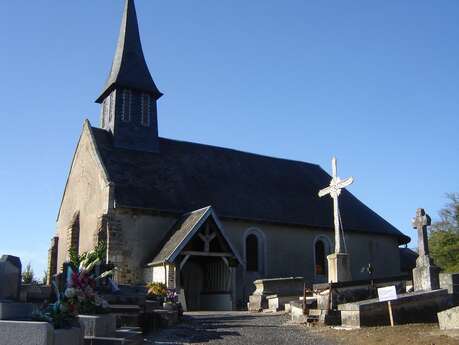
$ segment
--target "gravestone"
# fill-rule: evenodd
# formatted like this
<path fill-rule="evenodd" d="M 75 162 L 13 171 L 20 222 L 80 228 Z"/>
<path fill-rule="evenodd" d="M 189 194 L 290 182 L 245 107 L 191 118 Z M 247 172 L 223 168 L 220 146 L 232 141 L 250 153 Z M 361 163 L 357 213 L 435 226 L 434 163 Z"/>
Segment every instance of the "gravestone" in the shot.
<path fill-rule="evenodd" d="M 22 266 L 19 258 L 11 255 L 3 255 L 0 259 L 0 320 L 24 320 L 30 318 L 33 308 L 33 304 L 21 303 L 19 302 L 21 283 L 21 270 Z"/>
<path fill-rule="evenodd" d="M 427 227 L 431 225 L 431 218 L 422 208 L 418 208 L 416 212 L 416 216 L 412 221 L 412 225 L 418 232 L 418 239 L 419 255 L 416 261 L 416 266 L 413 270 L 413 282 L 415 291 L 428 291 L 435 290 L 440 288 L 439 279 L 440 268 L 433 264 L 433 260 L 429 257 L 429 253 L 427 231 Z"/>
<path fill-rule="evenodd" d="M 17 301 L 19 298 L 21 283 L 21 273 L 22 267 L 21 262 L 19 258 L 11 255 L 3 255 L 0 259 L 0 301 Z"/>

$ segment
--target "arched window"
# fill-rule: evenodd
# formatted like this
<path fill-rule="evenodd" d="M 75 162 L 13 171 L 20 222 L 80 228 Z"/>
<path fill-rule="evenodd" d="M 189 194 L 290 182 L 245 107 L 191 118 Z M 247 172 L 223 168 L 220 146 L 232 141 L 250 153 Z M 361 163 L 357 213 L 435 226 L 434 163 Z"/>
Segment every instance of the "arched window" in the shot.
<path fill-rule="evenodd" d="M 318 282 L 325 280 L 328 273 L 328 265 L 327 256 L 330 252 L 331 246 L 329 238 L 326 236 L 320 235 L 315 239 L 313 243 L 314 257 L 314 274 Z"/>
<path fill-rule="evenodd" d="M 246 262 L 247 266 L 246 267 L 247 271 L 259 271 L 259 248 L 258 239 L 256 235 L 255 234 L 251 234 L 246 237 Z"/>
<path fill-rule="evenodd" d="M 325 246 L 323 241 L 322 240 L 318 240 L 315 244 L 315 274 L 318 275 L 325 275 L 326 273 L 326 263 Z"/>
<path fill-rule="evenodd" d="M 151 96 L 148 94 L 143 93 L 141 96 L 141 125 L 145 127 L 149 127 L 150 126 L 151 106 Z"/>

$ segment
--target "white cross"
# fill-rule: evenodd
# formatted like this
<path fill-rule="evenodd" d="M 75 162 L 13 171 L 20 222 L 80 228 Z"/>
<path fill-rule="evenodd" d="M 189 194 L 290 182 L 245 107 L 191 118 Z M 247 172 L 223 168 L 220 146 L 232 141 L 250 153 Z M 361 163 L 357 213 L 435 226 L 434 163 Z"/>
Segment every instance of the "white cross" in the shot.
<path fill-rule="evenodd" d="M 354 182 L 352 177 L 342 180 L 337 176 L 337 161 L 334 156 L 332 159 L 332 179 L 329 186 L 319 191 L 318 196 L 322 197 L 329 194 L 333 198 L 334 216 L 335 238 L 335 253 L 341 253 L 341 241 L 340 222 L 339 209 L 338 198 L 340 194 L 342 189 L 348 186 Z"/>

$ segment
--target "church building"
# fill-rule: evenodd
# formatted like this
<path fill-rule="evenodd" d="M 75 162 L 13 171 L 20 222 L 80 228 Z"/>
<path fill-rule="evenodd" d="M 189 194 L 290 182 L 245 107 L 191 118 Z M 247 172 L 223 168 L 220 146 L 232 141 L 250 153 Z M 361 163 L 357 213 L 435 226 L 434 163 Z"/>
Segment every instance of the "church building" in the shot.
<path fill-rule="evenodd" d="M 331 198 L 318 198 L 318 191 L 329 184 L 331 176 L 316 164 L 271 157 L 213 146 L 164 138 L 158 135 L 158 99 L 163 96 L 153 80 L 143 54 L 134 0 L 125 0 L 124 12 L 113 64 L 106 84 L 96 101 L 101 105 L 100 128 L 85 120 L 69 172 L 57 218 L 57 232 L 51 243 L 49 254 L 49 275 L 59 273 L 72 248 L 80 253 L 91 250 L 102 240 L 107 244 L 107 259 L 118 267 L 114 279 L 120 284 L 145 284 L 153 281 L 162 282 L 184 293 L 189 310 L 234 309 L 243 306 L 254 289 L 253 281 L 260 278 L 301 276 L 310 282 L 327 282 L 327 255 L 333 252 L 334 244 L 333 204 Z M 364 279 L 369 276 L 361 268 L 373 265 L 375 278 L 400 275 L 399 246 L 411 240 L 344 189 L 339 200 L 347 248 L 351 256 L 351 270 L 353 279 Z"/>

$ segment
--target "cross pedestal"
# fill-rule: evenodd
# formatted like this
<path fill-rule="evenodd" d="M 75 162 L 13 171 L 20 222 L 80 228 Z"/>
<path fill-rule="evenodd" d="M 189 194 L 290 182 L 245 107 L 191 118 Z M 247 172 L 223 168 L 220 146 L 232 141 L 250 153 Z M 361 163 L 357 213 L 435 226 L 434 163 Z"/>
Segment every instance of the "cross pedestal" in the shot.
<path fill-rule="evenodd" d="M 418 257 L 416 261 L 416 266 L 413 270 L 413 282 L 415 291 L 428 291 L 435 290 L 440 288 L 439 278 L 440 268 L 434 264 L 432 259 L 428 255 L 424 255 Z"/>
<path fill-rule="evenodd" d="M 335 282 L 343 282 L 352 280 L 350 264 L 350 255 L 347 253 L 334 253 L 327 256 L 328 264 L 328 279 L 330 283 Z"/>
<path fill-rule="evenodd" d="M 419 255 L 416 261 L 416 266 L 413 270 L 413 283 L 415 291 L 428 291 L 435 290 L 440 288 L 439 279 L 440 268 L 435 265 L 429 255 L 427 227 L 431 225 L 431 219 L 429 215 L 425 213 L 425 209 L 419 208 L 416 213 L 416 217 L 412 221 L 413 228 L 418 229 L 418 239 Z"/>

